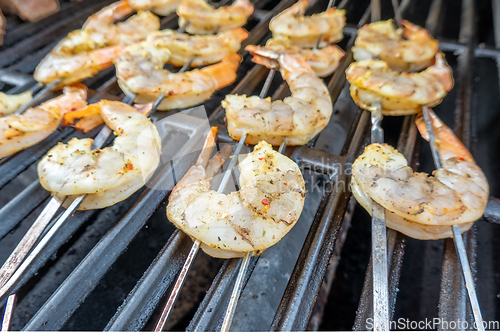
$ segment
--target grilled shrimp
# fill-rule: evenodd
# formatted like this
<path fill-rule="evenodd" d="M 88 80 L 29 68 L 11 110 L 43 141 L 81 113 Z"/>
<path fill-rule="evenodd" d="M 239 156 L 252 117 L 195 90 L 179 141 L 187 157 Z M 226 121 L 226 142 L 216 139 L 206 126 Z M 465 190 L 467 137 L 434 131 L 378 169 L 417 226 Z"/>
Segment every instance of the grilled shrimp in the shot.
<path fill-rule="evenodd" d="M 375 111 L 375 104 L 381 103 L 383 114 L 393 116 L 415 114 L 421 111 L 422 106 L 434 106 L 440 103 L 444 97 L 453 87 L 452 71 L 446 62 L 443 55 L 440 51 L 436 56 L 436 63 L 420 73 L 401 73 L 391 70 L 386 62 L 378 60 L 364 60 L 352 63 L 346 71 L 347 79 L 351 85 L 350 89 L 351 95 L 357 105 L 366 110 Z"/>
<path fill-rule="evenodd" d="M 300 47 L 311 48 L 316 47 L 320 36 L 322 37 L 319 46 L 321 47 L 338 42 L 343 38 L 343 28 L 345 24 L 345 10 L 340 10 L 333 8 L 321 13 L 306 17 L 304 15 L 310 0 L 299 0 L 299 1 L 273 18 L 270 22 L 269 27 L 273 34 L 273 38 L 289 38 L 291 44 Z"/>
<path fill-rule="evenodd" d="M 104 8 L 99 12 L 89 17 L 82 29 L 76 30 L 70 33 L 56 45 L 52 51 L 42 60 L 35 70 L 34 77 L 38 82 L 49 83 L 59 78 L 62 80 L 60 87 L 85 79 L 112 65 L 112 60 L 116 58 L 127 44 L 134 43 L 145 39 L 150 32 L 159 30 L 160 25 L 159 18 L 149 12 L 141 12 L 120 23 L 114 24 L 115 20 L 123 18 L 135 10 L 130 7 L 127 0 L 122 0 Z"/>
<path fill-rule="evenodd" d="M 414 172 L 408 165 L 403 155 L 387 144 L 372 144 L 366 148 L 364 153 L 357 158 L 352 167 L 353 172 L 352 181 L 353 192 L 358 201 L 371 213 L 371 199 L 385 207 L 387 225 L 412 237 L 422 239 L 430 239 L 452 237 L 451 225 L 459 225 L 463 231 L 469 229 L 475 220 L 481 217 L 488 201 L 489 187 L 485 175 L 477 165 L 469 152 L 453 133 L 430 109 L 429 111 L 443 168 L 433 172 L 432 177 L 425 173 Z M 428 134 L 422 115 L 418 115 L 416 122 L 417 126 L 424 139 L 429 140 Z"/>
<path fill-rule="evenodd" d="M 226 115 L 229 133 L 232 138 L 237 140 L 247 132 L 246 143 L 255 144 L 262 140 L 266 141 L 274 145 L 279 145 L 287 138 L 287 145 L 302 145 L 306 143 L 321 131 L 329 122 L 333 107 L 329 92 L 323 81 L 317 76 L 308 63 L 291 55 L 275 53 L 267 51 L 263 54 L 257 49 L 255 55 L 269 58 L 269 64 L 278 63 L 283 77 L 287 82 L 291 92 L 291 96 L 281 100 L 271 102 L 271 97 L 263 99 L 257 96 L 235 95 L 227 95 L 221 104 L 226 110 Z"/>
<path fill-rule="evenodd" d="M 262 54 L 265 54 L 267 50 L 281 53 L 285 52 L 295 57 L 306 61 L 316 73 L 319 77 L 326 77 L 332 74 L 338 67 L 341 60 L 345 53 L 342 49 L 335 45 L 329 45 L 320 49 L 308 49 L 302 48 L 292 45 L 288 39 L 284 38 L 270 38 L 264 47 L 253 45 L 248 45 L 245 49 L 254 54 L 258 51 Z M 268 58 L 264 58 L 256 56 L 253 61 L 271 68 L 272 67 L 276 66 L 277 62 L 268 62 Z"/>
<path fill-rule="evenodd" d="M 103 100 L 97 103 L 89 105 L 87 109 L 89 113 L 100 113 L 108 127 L 112 129 L 117 136 L 114 141 L 113 146 L 101 149 L 92 150 L 93 139 L 88 138 L 82 139 L 73 138 L 66 144 L 60 143 L 51 149 L 41 160 L 38 165 L 38 173 L 41 185 L 49 191 L 60 196 L 70 196 L 74 197 L 86 194 L 86 197 L 78 209 L 82 210 L 95 209 L 110 206 L 127 198 L 145 184 L 153 174 L 158 165 L 161 148 L 161 139 L 156 128 L 147 117 L 128 105 L 120 102 Z"/>
<path fill-rule="evenodd" d="M 241 47 L 241 42 L 245 40 L 249 34 L 244 28 L 236 28 L 231 30 L 218 33 L 217 35 L 191 35 L 177 32 L 173 30 L 165 30 L 153 33 L 146 40 L 157 47 L 166 48 L 170 50 L 171 54 L 168 62 L 176 66 L 182 66 L 190 61 L 193 56 L 192 66 L 195 67 L 211 64 L 221 61 L 226 54 L 238 52 Z"/>
<path fill-rule="evenodd" d="M 263 141 L 256 145 L 253 152 L 247 155 L 239 164 L 240 175 L 239 182 L 239 191 L 227 195 L 210 190 L 212 173 L 208 159 L 214 145 L 214 138 L 216 131 L 212 130 L 196 164 L 192 166 L 172 191 L 167 208 L 168 219 L 190 236 L 201 241 L 201 247 L 208 255 L 224 258 L 241 257 L 252 251 L 262 251 L 278 242 L 296 223 L 302 211 L 305 198 L 305 182 L 297 165 L 287 157 L 273 150 L 271 145 Z"/>
<path fill-rule="evenodd" d="M 192 34 L 209 34 L 232 29 L 245 25 L 249 16 L 253 13 L 254 7 L 248 0 L 235 0 L 231 6 L 223 6 L 216 9 L 204 0 L 182 0 L 177 9 L 177 13 L 179 17 L 179 26 L 184 28 L 188 32 Z"/>
<path fill-rule="evenodd" d="M 10 95 L 2 92 L 0 92 L 0 117 L 16 112 L 17 110 L 31 101 L 33 97 L 31 91 L 28 90 L 22 93 L 14 95 Z"/>
<path fill-rule="evenodd" d="M 215 91 L 232 83 L 236 78 L 236 71 L 239 65 L 241 58 L 238 54 L 230 53 L 225 56 L 220 63 L 208 66 L 202 69 L 195 69 L 191 71 L 182 73 L 172 73 L 163 68 L 164 63 L 168 60 L 171 54 L 167 48 L 158 48 L 148 42 L 142 42 L 127 47 L 115 62 L 118 80 L 121 89 L 127 94 L 131 92 L 137 95 L 136 103 L 147 103 L 155 100 L 164 93 L 165 98 L 158 108 L 160 110 L 165 110 L 189 107 L 199 104 L 210 98 Z"/>
<path fill-rule="evenodd" d="M 368 24 L 359 29 L 357 37 L 355 41 L 355 47 L 352 48 L 354 59 L 358 61 L 367 59 L 378 58 L 387 62 L 391 69 L 399 71 L 417 71 L 426 68 L 432 64 L 436 55 L 439 50 L 439 45 L 438 41 L 432 38 L 428 31 L 405 20 L 402 21 L 403 29 L 395 29 L 392 19 L 387 21 L 381 21 Z"/>
<path fill-rule="evenodd" d="M 166 16 L 176 11 L 177 8 L 181 0 L 129 0 L 129 5 L 137 10 L 149 10 L 158 15 L 162 16 Z"/>
<path fill-rule="evenodd" d="M 20 115 L 13 114 L 0 118 L 0 158 L 14 153 L 32 146 L 46 138 L 55 131 L 61 122 L 62 118 L 65 113 L 83 108 L 87 105 L 86 98 L 87 93 L 86 88 L 82 85 L 66 86 L 63 91 L 63 95 L 50 100 L 38 106 L 28 109 Z"/>

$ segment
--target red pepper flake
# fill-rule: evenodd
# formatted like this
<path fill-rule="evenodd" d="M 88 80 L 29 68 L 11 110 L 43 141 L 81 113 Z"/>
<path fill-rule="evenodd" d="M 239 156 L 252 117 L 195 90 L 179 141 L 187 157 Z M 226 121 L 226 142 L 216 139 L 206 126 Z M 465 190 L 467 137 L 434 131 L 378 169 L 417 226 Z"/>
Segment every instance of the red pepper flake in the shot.
<path fill-rule="evenodd" d="M 465 161 L 465 159 L 461 157 L 458 159 L 461 161 Z"/>
<path fill-rule="evenodd" d="M 133 164 L 129 162 L 127 162 L 124 167 L 123 169 L 126 173 L 127 170 L 133 170 Z"/>
<path fill-rule="evenodd" d="M 270 201 L 266 198 L 265 197 L 262 201 L 262 204 L 265 205 L 269 206 L 270 205 Z"/>
<path fill-rule="evenodd" d="M 264 158 L 266 157 L 260 157 L 257 159 L 262 160 L 266 159 Z"/>
<path fill-rule="evenodd" d="M 91 175 L 87 174 L 87 178 L 88 177 Z"/>

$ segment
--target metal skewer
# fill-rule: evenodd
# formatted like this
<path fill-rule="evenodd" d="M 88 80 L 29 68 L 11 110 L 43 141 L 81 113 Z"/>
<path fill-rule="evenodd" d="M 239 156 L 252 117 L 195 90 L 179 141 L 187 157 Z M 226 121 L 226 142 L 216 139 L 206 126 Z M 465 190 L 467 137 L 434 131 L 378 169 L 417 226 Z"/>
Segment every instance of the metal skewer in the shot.
<path fill-rule="evenodd" d="M 163 309 L 154 331 L 158 332 L 162 331 L 173 308 L 175 302 L 179 294 L 188 272 L 200 247 L 201 243 L 199 240 L 195 240 L 178 277 L 167 302 Z M 233 154 L 233 156 L 224 174 L 218 189 L 219 194 L 223 192 L 229 180 L 237 161 L 237 157 L 240 153 L 247 136 L 246 132 L 239 140 L 236 148 Z M 259 95 L 260 98 L 264 98 L 267 94 L 276 71 L 275 69 L 271 69 L 268 74 L 263 87 Z M 242 264 L 248 266 L 249 257 L 248 253 L 244 258 L 247 262 Z M 241 272 L 240 270 L 238 277 L 238 279 Z"/>
<path fill-rule="evenodd" d="M 4 332 L 10 331 L 12 324 L 12 315 L 15 304 L 17 299 L 16 294 L 9 296 L 5 306 L 4 314 L 1 327 L 1 331 Z"/>
<path fill-rule="evenodd" d="M 373 300 L 373 316 L 374 331 L 385 331 L 389 329 L 389 313 L 388 290 L 388 273 L 387 250 L 387 244 L 385 218 L 385 209 L 380 205 L 372 200 L 372 248 Z M 376 105 L 376 111 L 372 112 L 371 119 L 372 123 L 371 132 L 371 139 L 372 143 L 383 143 L 384 139 L 384 133 L 381 127 L 382 115 L 382 109 L 380 103 Z"/>
<path fill-rule="evenodd" d="M 250 259 L 254 252 L 247 252 L 243 258 L 241 264 L 234 287 L 231 295 L 230 300 L 223 323 L 221 328 L 221 332 L 228 332 L 236 309 L 237 303 L 241 294 L 243 286 L 243 280 L 249 265 Z M 280 146 L 279 151 L 280 154 L 283 154 L 286 148 L 287 144 L 287 139 L 285 138 Z"/>
<path fill-rule="evenodd" d="M 179 294 L 188 272 L 193 262 L 200 247 L 201 243 L 199 240 L 195 240 L 183 266 L 167 302 L 158 321 L 154 331 L 158 332 L 162 331 L 173 308 L 175 302 Z M 246 134 L 241 137 L 235 150 L 232 158 L 225 172 L 217 191 L 222 194 L 230 178 L 231 173 L 235 166 L 237 161 L 237 157 L 240 153 L 247 136 Z"/>
<path fill-rule="evenodd" d="M 26 104 L 15 112 L 14 114 L 19 115 L 21 114 L 29 108 L 36 104 L 40 101 L 50 92 L 60 83 L 62 79 L 58 78 L 51 83 L 46 86 L 37 93 L 30 102 Z"/>
<path fill-rule="evenodd" d="M 455 247 L 460 263 L 465 281 L 465 285 L 467 290 L 476 326 L 475 328 L 479 331 L 484 331 L 483 321 L 481 312 L 475 289 L 474 279 L 473 279 L 463 239 L 458 225 L 453 225 L 452 228 Z M 429 137 L 429 141 L 435 166 L 437 170 L 442 168 L 442 164 L 435 139 L 435 134 L 428 111 L 428 108 L 424 106 L 422 109 L 424 119 Z"/>

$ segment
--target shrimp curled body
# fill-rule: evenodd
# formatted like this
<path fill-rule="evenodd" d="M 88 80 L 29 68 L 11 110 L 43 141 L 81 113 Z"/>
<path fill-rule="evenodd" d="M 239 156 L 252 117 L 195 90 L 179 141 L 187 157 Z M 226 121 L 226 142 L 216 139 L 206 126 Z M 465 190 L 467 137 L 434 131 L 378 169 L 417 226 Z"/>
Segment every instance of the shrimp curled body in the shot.
<path fill-rule="evenodd" d="M 201 248 L 210 255 L 223 258 L 241 257 L 252 251 L 262 251 L 276 243 L 295 225 L 301 213 L 305 198 L 305 183 L 297 165 L 287 157 L 273 150 L 271 145 L 262 141 L 239 163 L 240 175 L 239 184 L 240 190 L 226 195 L 210 189 L 210 181 L 207 176 L 206 163 L 201 159 L 191 168 L 173 190 L 167 208 L 167 215 L 170 221 L 191 236 L 202 242 Z"/>
<path fill-rule="evenodd" d="M 78 86 L 68 86 L 64 88 L 62 95 L 39 105 L 28 109 L 20 115 L 11 114 L 0 118 L 0 158 L 14 153 L 32 146 L 46 138 L 55 131 L 60 124 L 65 113 L 83 108 L 87 105 L 86 99 L 87 95 L 86 87 L 80 85 Z"/>
<path fill-rule="evenodd" d="M 233 139 L 237 140 L 247 133 L 246 143 L 255 144 L 262 139 L 274 145 L 279 145 L 286 139 L 288 145 L 302 145 L 306 143 L 321 131 L 329 122 L 333 108 L 331 99 L 328 89 L 322 80 L 317 76 L 308 63 L 291 55 L 275 53 L 269 62 L 278 64 L 282 75 L 288 84 L 292 95 L 281 100 L 273 101 L 269 98 L 262 99 L 258 96 L 234 95 L 227 95 L 221 106 L 225 107 L 229 134 Z M 263 56 L 267 57 L 272 54 L 266 51 Z M 260 56 L 259 52 L 255 53 Z"/>
<path fill-rule="evenodd" d="M 451 225 L 459 225 L 462 231 L 468 230 L 476 220 L 482 216 L 487 204 L 489 193 L 489 186 L 484 174 L 465 147 L 448 127 L 441 122 L 433 112 L 429 110 L 443 167 L 433 172 L 432 177 L 425 173 L 414 172 L 408 165 L 404 156 L 387 144 L 372 144 L 366 148 L 364 153 L 357 158 L 353 165 L 353 174 L 351 182 L 353 193 L 358 201 L 371 213 L 372 200 L 380 204 L 385 208 L 387 226 L 417 239 L 434 239 L 452 237 Z M 428 141 L 428 135 L 422 115 L 416 120 L 417 126 L 423 137 Z"/>
<path fill-rule="evenodd" d="M 170 58 L 171 53 L 167 48 L 157 47 L 148 42 L 141 42 L 127 47 L 115 62 L 119 85 L 125 93 L 136 93 L 136 103 L 148 103 L 154 101 L 162 94 L 166 96 L 158 108 L 160 110 L 165 110 L 181 108 L 197 105 L 210 98 L 215 91 L 232 83 L 236 78 L 236 71 L 242 58 L 236 53 L 227 53 L 220 63 L 182 73 L 173 73 L 163 68 L 164 63 Z"/>
<path fill-rule="evenodd" d="M 249 0 L 236 0 L 229 6 L 223 6 L 216 9 L 204 0 L 182 0 L 177 9 L 177 13 L 179 17 L 179 27 L 183 27 L 189 34 L 211 34 L 236 28 L 245 25 L 249 16 L 253 13 L 254 8 Z"/>
<path fill-rule="evenodd" d="M 221 32 L 216 35 L 191 35 L 171 30 L 164 30 L 150 34 L 147 39 L 148 42 L 159 48 L 167 48 L 171 53 L 168 62 L 176 66 L 181 67 L 193 59 L 191 63 L 192 67 L 202 66 L 219 62 L 229 53 L 237 53 L 241 47 L 241 42 L 245 40 L 249 34 L 244 28 L 236 28 L 228 31 Z"/>
<path fill-rule="evenodd" d="M 387 21 L 381 21 L 368 24 L 359 29 L 355 42 L 355 46 L 352 48 L 354 59 L 358 61 L 368 59 L 377 58 L 388 63 L 391 69 L 401 71 L 418 71 L 432 65 L 434 59 L 439 50 L 439 42 L 431 37 L 428 31 L 405 20 L 402 21 L 403 29 L 396 29 L 392 20 Z"/>
<path fill-rule="evenodd" d="M 114 141 L 113 146 L 101 149 L 92 150 L 93 139 L 88 138 L 82 139 L 73 138 L 66 144 L 60 143 L 51 149 L 41 160 L 38 165 L 38 173 L 41 185 L 49 191 L 60 196 L 74 196 L 87 195 L 78 209 L 83 210 L 103 208 L 125 199 L 145 184 L 155 171 L 159 163 L 161 147 L 161 139 L 156 128 L 147 117 L 128 105 L 120 102 L 103 100 L 88 107 L 89 111 L 100 113 L 108 127 L 112 128 L 117 136 Z"/>
<path fill-rule="evenodd" d="M 422 110 L 422 106 L 434 106 L 440 103 L 453 86 L 452 70 L 446 62 L 442 53 L 437 53 L 436 58 L 436 63 L 419 73 L 401 73 L 391 70 L 386 62 L 378 60 L 364 60 L 352 63 L 346 70 L 347 79 L 351 85 L 350 89 L 351 95 L 357 105 L 366 110 L 376 111 L 376 105 L 381 104 L 383 114 L 392 116 L 416 114 Z"/>
<path fill-rule="evenodd" d="M 343 39 L 343 29 L 346 21 L 345 14 L 345 10 L 339 10 L 335 8 L 331 8 L 324 12 L 305 17 L 304 14 L 309 4 L 309 0 L 299 0 L 296 4 L 285 10 L 273 18 L 270 22 L 269 27 L 273 34 L 273 38 L 288 38 L 291 44 L 303 48 L 313 48 L 317 46 L 322 47 L 338 42 Z"/>

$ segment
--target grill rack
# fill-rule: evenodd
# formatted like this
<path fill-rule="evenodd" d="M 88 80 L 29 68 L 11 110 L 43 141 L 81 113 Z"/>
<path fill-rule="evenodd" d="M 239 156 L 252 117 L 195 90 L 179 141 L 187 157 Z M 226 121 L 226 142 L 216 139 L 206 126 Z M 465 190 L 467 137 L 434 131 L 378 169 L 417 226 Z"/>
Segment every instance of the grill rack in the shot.
<path fill-rule="evenodd" d="M 344 188 L 324 197 L 309 233 L 272 326 L 273 329 L 305 329 L 309 316 L 326 269 L 327 264 L 340 228 L 350 193 Z M 490 57 L 497 58 L 500 54 L 496 49 L 474 47 L 473 32 L 473 2 L 465 0 L 463 5 L 465 14 L 462 18 L 460 42 L 445 42 L 440 44 L 443 51 L 460 51 L 456 90 L 460 91 L 456 111 L 456 133 L 468 147 L 471 143 L 471 133 L 465 126 L 474 115 L 470 110 L 470 102 L 472 61 L 474 57 Z M 327 174 L 348 179 L 345 170 L 332 170 L 330 162 L 345 164 L 353 161 L 365 144 L 369 119 L 367 112 L 358 111 L 355 118 L 342 153 L 338 156 L 318 151 L 310 147 L 288 148 L 288 153 L 302 165 L 321 170 Z M 446 246 L 443 275 L 440 314 L 443 318 L 464 318 L 465 297 L 460 270 L 452 242 L 445 241 Z M 61 329 L 60 323 L 68 316 L 61 316 L 62 320 L 50 321 L 55 315 L 49 305 L 58 303 L 53 299 L 62 299 L 64 309 L 55 309 L 58 315 L 67 310 L 66 306 L 83 294 L 69 296 L 62 290 L 64 286 L 78 287 L 78 283 L 87 273 L 81 266 L 99 262 L 99 266 L 103 265 L 100 255 L 111 248 L 112 234 L 107 234 L 96 247 L 33 319 L 49 319 L 45 321 L 39 321 L 38 325 L 46 324 L 43 329 Z M 158 275 L 158 269 L 167 270 L 161 263 L 175 261 L 183 244 L 191 242 L 181 233 L 176 231 L 141 281 L 152 281 L 138 283 L 131 295 L 113 319 L 123 317 L 124 310 L 137 300 L 140 288 L 151 287 L 165 276 L 171 275 L 176 270 L 170 266 L 166 275 Z M 226 291 L 231 289 L 226 281 L 232 281 L 237 272 L 238 264 L 234 259 L 225 263 L 209 292 L 210 298 L 204 300 L 189 328 L 203 329 L 217 323 L 216 314 L 209 314 L 210 304 L 216 304 L 214 299 L 223 299 Z M 161 194 L 162 198 L 155 198 L 151 191 L 145 190 L 134 206 L 112 231 L 126 236 L 120 239 L 125 243 L 132 238 L 168 193 Z M 388 252 L 392 262 L 390 269 L 390 285 L 391 300 L 395 300 L 399 273 L 402 261 L 405 239 L 400 233 L 388 231 L 389 249 L 395 248 Z M 267 70 L 259 66 L 255 66 L 233 91 L 250 90 L 258 85 Z M 409 156 L 415 143 L 415 134 L 410 117 L 406 117 L 398 147 L 406 147 Z M 344 87 L 343 70 L 351 60 L 348 54 L 337 72 L 329 82 L 333 100 L 337 99 Z M 361 328 L 362 316 L 368 316 L 371 302 L 367 301 L 371 294 L 369 287 L 365 286 L 355 328 Z M 209 119 L 217 124 L 221 133 L 227 133 L 223 121 L 223 114 L 219 107 Z M 440 0 L 433 0 L 429 17 L 436 26 L 439 16 Z M 458 290 L 447 285 L 459 285 L 464 296 L 457 306 L 453 305 L 456 294 L 450 294 L 451 290 Z M 467 237 L 470 263 L 474 266 L 474 235 Z M 73 218 L 75 225 L 82 225 L 93 213 L 89 212 Z M 40 260 L 38 266 L 42 266 L 48 258 L 64 241 L 44 253 L 46 260 Z M 281 85 L 272 97 L 279 98 L 286 94 L 286 85 Z M 349 25 L 344 31 L 351 37 L 348 48 L 352 45 L 355 28 Z M 160 290 L 155 290 L 156 295 L 164 294 L 170 282 L 166 281 Z M 125 248 L 112 250 L 112 260 L 116 259 Z M 122 319 L 110 321 L 109 328 L 125 323 Z M 110 91 L 114 83 L 97 92 L 101 96 Z M 153 203 L 146 214 L 142 210 L 146 201 Z M 220 141 L 232 142 L 228 136 L 220 135 Z M 178 168 L 189 167 L 193 162 L 186 161 Z M 35 323 L 27 325 L 26 329 L 37 329 Z M 143 302 L 148 303 L 147 294 L 142 293 Z M 367 20 L 369 13 L 369 7 L 362 19 Z M 367 274 L 366 286 L 370 286 L 369 278 L 371 274 Z M 291 1 L 283 1 L 279 4 L 291 5 Z M 67 233 L 66 240 L 78 227 Z M 262 28 L 262 38 L 267 32 L 267 28 Z M 104 263 L 103 274 L 109 267 Z M 134 319 L 143 323 L 145 318 Z M 30 81 L 18 81 L 25 85 Z M 151 280 L 155 275 L 157 280 Z"/>

